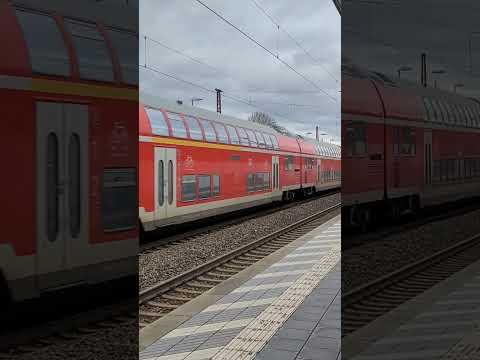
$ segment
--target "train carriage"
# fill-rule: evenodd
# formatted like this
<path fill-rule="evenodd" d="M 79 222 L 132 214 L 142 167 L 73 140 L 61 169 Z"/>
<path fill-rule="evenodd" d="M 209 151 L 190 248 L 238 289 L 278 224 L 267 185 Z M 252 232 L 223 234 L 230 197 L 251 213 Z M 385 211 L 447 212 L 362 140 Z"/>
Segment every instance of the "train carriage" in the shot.
<path fill-rule="evenodd" d="M 425 88 L 405 82 L 398 83 L 381 74 L 367 72 L 351 67 L 344 67 L 343 72 L 343 85 L 347 90 L 342 95 L 342 133 L 343 149 L 342 159 L 345 165 L 342 199 L 345 218 L 350 225 L 368 225 L 381 213 L 386 212 L 395 220 L 404 214 L 415 213 L 420 208 L 441 204 L 472 197 L 480 193 L 480 107 L 478 101 L 437 89 Z"/>
<path fill-rule="evenodd" d="M 95 4 L 84 7 L 56 2 L 0 1 L 0 22 L 4 28 L 0 35 L 3 51 L 0 60 L 0 95 L 2 99 L 2 139 L 0 146 L 2 205 L 0 254 L 0 298 L 16 301 L 33 298 L 60 288 L 106 281 L 137 274 L 136 257 L 138 245 L 137 201 L 138 113 L 137 42 L 136 23 L 125 13 Z M 107 24 L 98 19 L 110 19 Z"/>
<path fill-rule="evenodd" d="M 168 225 L 181 223 L 276 201 L 291 199 L 300 194 L 308 195 L 320 190 L 340 187 L 340 147 L 307 140 L 301 140 L 279 134 L 269 127 L 185 105 L 174 104 L 146 94 L 141 94 L 140 119 L 139 131 L 140 135 L 140 193 L 139 218 L 145 231 Z"/>

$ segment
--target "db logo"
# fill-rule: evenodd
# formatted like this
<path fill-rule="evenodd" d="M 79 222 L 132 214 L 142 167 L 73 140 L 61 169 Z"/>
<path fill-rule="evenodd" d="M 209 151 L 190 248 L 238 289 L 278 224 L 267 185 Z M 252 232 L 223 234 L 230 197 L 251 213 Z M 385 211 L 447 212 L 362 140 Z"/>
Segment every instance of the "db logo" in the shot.
<path fill-rule="evenodd" d="M 187 168 L 193 168 L 193 159 L 191 155 L 188 155 L 184 163 L 186 169 Z"/>

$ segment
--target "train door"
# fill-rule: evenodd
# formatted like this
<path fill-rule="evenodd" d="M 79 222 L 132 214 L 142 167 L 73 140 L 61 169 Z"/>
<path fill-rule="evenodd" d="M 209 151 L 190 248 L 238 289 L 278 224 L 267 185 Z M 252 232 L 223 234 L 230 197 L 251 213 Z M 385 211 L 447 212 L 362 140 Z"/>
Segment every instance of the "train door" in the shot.
<path fill-rule="evenodd" d="M 160 224 L 164 223 L 167 218 L 174 216 L 176 207 L 176 149 L 168 148 L 155 147 L 155 151 L 154 155 L 155 161 L 155 167 L 154 171 L 155 181 L 155 221 Z"/>
<path fill-rule="evenodd" d="M 424 183 L 425 187 L 430 187 L 432 184 L 432 167 L 433 169 L 432 160 L 432 134 L 431 130 L 426 130 L 424 133 Z"/>
<path fill-rule="evenodd" d="M 272 191 L 275 192 L 279 190 L 279 186 L 280 182 L 279 177 L 280 173 L 279 168 L 279 156 L 272 156 Z"/>
<path fill-rule="evenodd" d="M 52 288 L 78 281 L 78 277 L 71 277 L 59 273 L 71 268 L 77 248 L 88 244 L 88 130 L 88 106 L 84 105 L 47 102 L 36 102 L 36 155 L 37 159 L 36 180 L 37 247 L 38 253 L 37 264 L 38 282 L 40 289 Z"/>

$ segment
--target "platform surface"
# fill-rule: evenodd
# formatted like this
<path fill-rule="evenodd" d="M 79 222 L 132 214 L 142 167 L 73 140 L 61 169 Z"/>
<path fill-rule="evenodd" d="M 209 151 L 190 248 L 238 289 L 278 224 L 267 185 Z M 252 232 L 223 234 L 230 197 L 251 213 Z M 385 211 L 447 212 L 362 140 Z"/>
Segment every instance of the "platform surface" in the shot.
<path fill-rule="evenodd" d="M 335 360 L 340 358 L 340 333 L 341 329 L 340 288 L 340 216 L 337 216 L 294 242 L 287 247 L 267 257 L 263 266 L 258 266 L 259 271 L 243 282 L 241 272 L 237 280 L 238 285 L 222 295 L 214 302 L 197 311 L 190 309 L 182 313 L 181 309 L 169 319 L 162 320 L 167 327 L 174 321 L 181 322 L 173 328 L 162 333 L 162 323 L 149 329 L 148 339 L 152 339 L 152 333 L 158 332 L 162 335 L 143 348 L 140 354 L 141 360 L 260 359 L 282 360 L 286 359 Z"/>
<path fill-rule="evenodd" d="M 353 337 L 343 342 L 343 350 L 346 360 L 378 360 L 382 359 L 401 360 L 480 360 L 480 260 L 438 284 L 429 290 L 375 321 Z"/>

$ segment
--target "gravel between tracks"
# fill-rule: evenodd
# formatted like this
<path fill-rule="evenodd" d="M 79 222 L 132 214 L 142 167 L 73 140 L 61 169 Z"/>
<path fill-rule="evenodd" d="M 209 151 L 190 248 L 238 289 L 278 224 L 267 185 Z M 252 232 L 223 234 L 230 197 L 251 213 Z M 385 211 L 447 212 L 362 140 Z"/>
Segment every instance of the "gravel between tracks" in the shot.
<path fill-rule="evenodd" d="M 161 248 L 154 252 L 139 255 L 139 283 L 140 289 L 144 289 L 158 282 L 171 278 L 206 262 L 211 259 L 221 255 L 281 228 L 300 220 L 321 210 L 337 204 L 340 200 L 340 193 L 331 195 L 267 215 L 224 228 L 198 237 L 190 241 Z"/>
<path fill-rule="evenodd" d="M 110 328 L 99 328 L 93 333 L 78 335 L 73 339 L 58 339 L 52 344 L 27 353 L 20 353 L 16 352 L 11 355 L 11 359 L 22 360 L 63 360 L 67 359 L 96 360 L 131 360 L 138 359 L 138 322 L 136 318 L 130 321 L 122 323 Z"/>
<path fill-rule="evenodd" d="M 472 212 L 444 220 L 424 225 L 419 228 L 396 234 L 370 244 L 350 249 L 342 253 L 342 288 L 344 292 L 378 278 L 422 258 L 426 257 L 455 243 L 466 239 L 479 233 L 480 229 L 480 209 Z"/>

